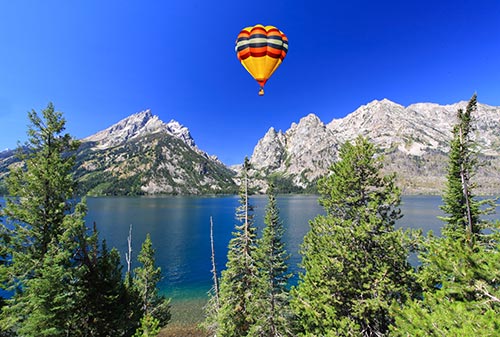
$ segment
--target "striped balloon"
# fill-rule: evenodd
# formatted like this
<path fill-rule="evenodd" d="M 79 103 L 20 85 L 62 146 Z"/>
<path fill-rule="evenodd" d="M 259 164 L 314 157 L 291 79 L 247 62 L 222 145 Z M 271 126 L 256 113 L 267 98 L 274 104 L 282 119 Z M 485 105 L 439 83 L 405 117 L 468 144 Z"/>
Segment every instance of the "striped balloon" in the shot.
<path fill-rule="evenodd" d="M 235 49 L 239 60 L 245 68 L 259 84 L 261 88 L 258 95 L 264 95 L 263 87 L 269 78 L 280 65 L 287 54 L 288 48 L 288 40 L 285 34 L 273 26 L 264 26 L 259 24 L 252 27 L 245 28 L 240 32 L 236 41 L 236 45 Z"/>

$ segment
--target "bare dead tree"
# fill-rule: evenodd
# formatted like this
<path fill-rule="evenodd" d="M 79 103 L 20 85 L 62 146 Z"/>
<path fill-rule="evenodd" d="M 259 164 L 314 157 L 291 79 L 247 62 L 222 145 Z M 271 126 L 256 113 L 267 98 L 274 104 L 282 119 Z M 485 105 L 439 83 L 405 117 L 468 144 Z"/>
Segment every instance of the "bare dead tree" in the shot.
<path fill-rule="evenodd" d="M 210 234 L 211 248 L 211 252 L 212 270 L 211 270 L 213 277 L 214 294 L 217 308 L 221 307 L 220 306 L 219 299 L 219 287 L 218 282 L 216 265 L 215 256 L 214 242 L 213 229 L 213 220 L 211 215 L 210 217 Z"/>
<path fill-rule="evenodd" d="M 130 275 L 131 269 L 131 264 L 132 246 L 131 242 L 132 240 L 132 224 L 130 224 L 129 230 L 129 234 L 127 238 L 128 246 L 128 252 L 125 253 L 125 257 L 127 264 L 127 274 Z"/>

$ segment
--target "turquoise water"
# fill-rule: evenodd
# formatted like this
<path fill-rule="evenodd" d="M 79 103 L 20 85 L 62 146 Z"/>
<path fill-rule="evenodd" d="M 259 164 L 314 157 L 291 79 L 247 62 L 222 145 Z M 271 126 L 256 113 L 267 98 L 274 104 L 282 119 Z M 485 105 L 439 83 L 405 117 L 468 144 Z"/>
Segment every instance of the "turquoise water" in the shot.
<path fill-rule="evenodd" d="M 238 205 L 238 196 L 188 197 L 161 196 L 163 197 L 104 197 L 100 198 L 88 197 L 87 202 L 89 210 L 86 219 L 89 227 L 95 222 L 100 233 L 100 239 L 106 239 L 108 247 L 116 247 L 120 252 L 124 266 L 129 228 L 132 224 L 132 245 L 134 262 L 147 233 L 150 233 L 156 252 L 156 264 L 161 267 L 164 277 L 160 285 L 161 291 L 176 301 L 204 299 L 211 286 L 210 216 L 213 218 L 216 261 L 219 274 L 226 264 L 227 247 L 236 223 L 235 210 Z M 284 239 L 288 251 L 291 255 L 289 262 L 291 272 L 297 274 L 301 258 L 299 254 L 300 245 L 309 228 L 309 221 L 319 214 L 324 213 L 317 201 L 317 195 L 286 195 L 277 197 L 280 215 L 286 229 Z M 438 208 L 442 202 L 440 196 L 404 196 L 401 207 L 404 217 L 398 221 L 397 227 L 410 228 L 421 228 L 425 232 L 432 230 L 438 235 L 442 224 L 436 217 L 444 214 Z M 252 196 L 250 201 L 255 207 L 255 223 L 261 230 L 267 201 L 267 196 Z M 0 198 L 0 206 L 4 200 Z M 135 261 L 133 267 L 138 265 Z"/>
<path fill-rule="evenodd" d="M 107 240 L 108 246 L 117 248 L 121 253 L 123 263 L 125 263 L 124 254 L 127 248 L 127 238 L 130 224 L 132 227 L 133 257 L 136 258 L 146 234 L 150 233 L 156 252 L 156 264 L 161 267 L 164 277 L 160 287 L 165 294 L 175 300 L 203 298 L 211 287 L 210 217 L 214 220 L 214 236 L 217 267 L 219 272 L 225 267 L 227 248 L 235 223 L 235 209 L 238 205 L 238 196 L 197 197 L 108 197 L 87 199 L 89 211 L 87 218 L 89 226 L 95 221 L 101 237 Z M 319 214 L 324 214 L 317 201 L 317 196 L 307 195 L 278 196 L 278 204 L 283 222 L 286 229 L 284 240 L 288 251 L 291 255 L 289 262 L 291 271 L 296 273 L 300 262 L 299 247 L 309 227 L 309 221 Z M 406 228 L 421 228 L 425 231 L 431 229 L 438 233 L 441 223 L 436 217 L 442 214 L 439 208 L 442 198 L 434 196 L 412 196 L 403 198 L 402 210 L 404 215 L 397 225 Z M 254 196 L 249 200 L 255 207 L 255 224 L 262 229 L 267 198 L 263 196 Z"/>
<path fill-rule="evenodd" d="M 173 300 L 172 321 L 183 324 L 195 324 L 203 320 L 203 308 L 211 283 L 210 217 L 213 218 L 217 266 L 219 273 L 225 267 L 227 248 L 235 223 L 235 209 L 238 205 L 238 196 L 190 197 L 165 197 L 117 197 L 87 198 L 88 210 L 86 220 L 89 227 L 95 222 L 100 233 L 100 239 L 106 239 L 108 247 L 116 247 L 120 252 L 124 266 L 129 228 L 132 224 L 133 257 L 135 261 L 147 233 L 150 233 L 156 252 L 156 264 L 161 267 L 164 278 L 160 285 L 162 292 Z M 290 270 L 296 274 L 301 258 L 298 252 L 302 241 L 309 228 L 309 223 L 316 215 L 324 213 L 317 201 L 318 196 L 306 195 L 287 195 L 278 197 L 278 206 L 286 230 L 284 240 L 291 257 L 289 261 Z M 442 202 L 440 196 L 407 196 L 402 198 L 402 212 L 405 216 L 397 222 L 397 227 L 410 228 L 420 228 L 425 232 L 432 230 L 438 235 L 442 224 L 436 217 L 444 214 L 438 208 Z M 262 229 L 267 198 L 263 196 L 253 196 L 250 200 L 255 207 L 255 224 Z M 416 263 L 414 255 L 409 261 Z M 0 207 L 4 200 L 0 197 Z"/>

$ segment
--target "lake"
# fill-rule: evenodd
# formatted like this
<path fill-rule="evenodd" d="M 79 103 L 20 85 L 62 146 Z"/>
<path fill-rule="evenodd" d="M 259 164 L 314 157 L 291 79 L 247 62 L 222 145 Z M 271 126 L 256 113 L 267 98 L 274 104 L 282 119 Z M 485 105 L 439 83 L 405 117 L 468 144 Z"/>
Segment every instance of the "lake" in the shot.
<path fill-rule="evenodd" d="M 108 197 L 87 199 L 89 212 L 87 216 L 88 226 L 95 222 L 102 238 L 107 240 L 108 246 L 117 248 L 121 253 L 123 263 L 125 264 L 124 254 L 127 249 L 127 237 L 132 224 L 132 235 L 133 256 L 135 260 L 147 233 L 150 233 L 156 253 L 156 264 L 161 267 L 164 277 L 160 287 L 163 293 L 175 300 L 206 298 L 207 292 L 211 286 L 210 216 L 213 218 L 216 261 L 219 273 L 225 266 L 227 247 L 236 223 L 235 212 L 239 200 L 237 196 L 191 197 L 165 197 Z M 289 262 L 291 271 L 296 273 L 301 258 L 298 252 L 303 238 L 309 228 L 309 221 L 319 214 L 324 214 L 322 207 L 318 203 L 316 195 L 285 195 L 278 197 L 278 205 L 285 230 L 284 240 L 288 251 L 291 255 Z M 403 218 L 398 221 L 398 226 L 405 228 L 421 228 L 425 231 L 432 230 L 438 233 L 442 223 L 436 217 L 443 214 L 439 208 L 441 201 L 440 196 L 405 196 L 402 203 Z M 267 200 L 267 196 L 252 196 L 249 201 L 255 208 L 255 223 L 260 230 L 263 226 L 263 221 Z"/>
<path fill-rule="evenodd" d="M 238 196 L 159 196 L 155 197 L 87 197 L 88 213 L 86 218 L 89 228 L 95 222 L 100 233 L 100 239 L 106 239 L 108 247 L 116 247 L 120 252 L 123 264 L 125 265 L 124 255 L 127 250 L 127 237 L 132 224 L 133 267 L 137 266 L 136 259 L 147 233 L 150 233 L 156 253 L 156 264 L 161 267 L 164 277 L 160 285 L 161 292 L 172 299 L 172 322 L 183 325 L 195 325 L 203 319 L 203 307 L 212 284 L 210 238 L 210 217 L 213 217 L 216 260 L 219 273 L 225 267 L 228 244 L 236 223 L 235 210 L 239 203 Z M 280 215 L 285 227 L 284 241 L 291 257 L 289 261 L 290 269 L 296 275 L 300 261 L 299 248 L 304 236 L 309 228 L 309 221 L 319 214 L 325 214 L 318 202 L 318 197 L 313 195 L 282 195 L 277 198 Z M 443 214 L 438 207 L 443 203 L 440 196 L 403 196 L 401 208 L 404 216 L 397 222 L 397 227 L 408 228 L 420 228 L 425 232 L 432 230 L 439 234 L 442 223 L 437 217 Z M 267 196 L 252 196 L 249 201 L 255 208 L 255 224 L 262 230 Z M 4 201 L 0 196 L 0 206 Z"/>

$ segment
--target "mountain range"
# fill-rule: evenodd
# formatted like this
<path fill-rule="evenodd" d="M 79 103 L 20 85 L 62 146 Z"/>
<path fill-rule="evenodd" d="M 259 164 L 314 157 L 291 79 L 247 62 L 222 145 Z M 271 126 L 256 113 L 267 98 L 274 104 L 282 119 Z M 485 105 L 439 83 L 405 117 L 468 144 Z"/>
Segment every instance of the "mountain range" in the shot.
<path fill-rule="evenodd" d="M 103 130 L 81 140 L 81 145 L 76 154 L 75 178 L 78 182 L 80 194 L 95 195 L 190 194 L 206 194 L 231 193 L 237 190 L 233 178 L 235 174 L 214 156 L 210 156 L 198 148 L 186 127 L 173 120 L 167 123 L 162 121 L 148 109 L 134 114 Z M 0 176 L 7 171 L 7 167 L 13 163 L 13 151 L 4 157 L 0 154 Z"/>
<path fill-rule="evenodd" d="M 325 125 L 314 113 L 307 115 L 284 132 L 270 128 L 255 148 L 250 161 L 262 180 L 258 185 L 260 189 L 265 189 L 264 179 L 277 176 L 288 181 L 295 186 L 306 188 L 327 172 L 328 167 L 338 158 L 338 149 L 344 142 L 353 140 L 359 135 L 365 136 L 380 149 L 380 153 L 384 156 L 384 172 L 397 172 L 397 181 L 404 193 L 440 193 L 444 185 L 447 165 L 447 156 L 458 109 L 465 109 L 467 102 L 463 101 L 452 105 L 441 105 L 429 103 L 418 103 L 406 107 L 384 99 L 371 101 L 341 119 L 334 119 Z M 478 103 L 476 112 L 473 117 L 475 129 L 474 134 L 480 159 L 484 162 L 477 173 L 478 190 L 482 193 L 492 193 L 500 190 L 500 108 Z"/>
<path fill-rule="evenodd" d="M 341 119 L 334 119 L 325 124 L 314 114 L 307 115 L 284 132 L 271 127 L 257 143 L 250 159 L 252 166 L 251 174 L 254 190 L 264 192 L 270 179 L 275 181 L 281 191 L 313 191 L 318 178 L 327 173 L 329 166 L 338 159 L 338 151 L 342 143 L 353 140 L 359 135 L 363 135 L 376 145 L 384 159 L 384 172 L 397 172 L 397 181 L 404 193 L 440 193 L 444 185 L 451 132 L 458 109 L 465 109 L 466 101 L 448 105 L 420 103 L 406 107 L 384 99 L 371 101 Z M 198 148 L 187 127 L 173 120 L 167 123 L 162 121 L 148 109 L 134 114 L 103 130 L 81 140 L 81 145 L 76 155 L 75 176 L 79 183 L 81 194 L 101 195 L 180 194 L 198 194 L 235 193 L 239 180 L 237 167 L 229 168 L 217 159 Z M 475 133 L 480 159 L 484 161 L 477 174 L 478 192 L 489 194 L 500 191 L 500 108 L 478 103 L 477 112 L 474 117 Z M 14 151 L 0 152 L 0 180 L 8 171 L 8 167 L 16 162 Z"/>

